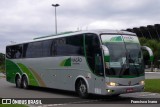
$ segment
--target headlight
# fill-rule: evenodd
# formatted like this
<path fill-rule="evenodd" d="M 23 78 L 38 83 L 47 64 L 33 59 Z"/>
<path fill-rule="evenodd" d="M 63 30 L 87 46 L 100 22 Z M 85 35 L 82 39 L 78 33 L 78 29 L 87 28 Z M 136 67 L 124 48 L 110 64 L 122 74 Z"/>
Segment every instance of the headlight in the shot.
<path fill-rule="evenodd" d="M 145 81 L 140 81 L 139 84 L 141 85 L 145 85 Z"/>
<path fill-rule="evenodd" d="M 108 82 L 107 85 L 112 86 L 117 86 L 118 84 L 114 82 Z"/>

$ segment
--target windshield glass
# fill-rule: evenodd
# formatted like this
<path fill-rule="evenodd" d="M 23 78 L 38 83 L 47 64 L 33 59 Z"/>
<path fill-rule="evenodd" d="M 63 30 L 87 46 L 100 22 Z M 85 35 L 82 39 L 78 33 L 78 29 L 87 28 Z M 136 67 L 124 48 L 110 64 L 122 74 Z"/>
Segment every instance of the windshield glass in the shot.
<path fill-rule="evenodd" d="M 126 57 L 125 51 L 126 52 L 125 46 L 123 42 L 119 43 L 117 42 L 118 43 L 114 42 L 109 42 L 111 43 L 105 43 L 105 47 L 106 45 L 109 50 L 110 56 L 110 67 L 121 67 L 123 62 L 124 63 L 125 63 Z"/>
<path fill-rule="evenodd" d="M 140 45 L 135 43 L 124 43 L 126 44 L 127 56 L 129 66 L 130 74 L 131 75 L 137 75 L 138 76 L 144 73 L 144 69 L 143 71 L 144 68 L 142 54 L 140 47 Z"/>
<path fill-rule="evenodd" d="M 127 52 L 128 56 L 131 61 L 131 62 L 136 63 L 137 63 L 137 64 L 141 62 L 141 55 L 142 57 L 141 53 L 140 46 L 139 44 L 131 43 L 125 43 L 126 45 Z"/>
<path fill-rule="evenodd" d="M 137 37 L 135 36 L 136 37 L 125 36 L 125 38 L 124 39 L 122 35 L 101 35 L 103 45 L 105 45 L 109 50 L 110 60 L 111 61 L 107 62 L 109 66 L 110 67 L 105 69 L 106 75 L 107 76 L 116 76 L 120 77 L 127 76 L 136 76 L 143 75 L 144 73 L 143 60 L 140 45 Z M 132 40 L 134 40 L 135 38 L 136 42 Z"/>

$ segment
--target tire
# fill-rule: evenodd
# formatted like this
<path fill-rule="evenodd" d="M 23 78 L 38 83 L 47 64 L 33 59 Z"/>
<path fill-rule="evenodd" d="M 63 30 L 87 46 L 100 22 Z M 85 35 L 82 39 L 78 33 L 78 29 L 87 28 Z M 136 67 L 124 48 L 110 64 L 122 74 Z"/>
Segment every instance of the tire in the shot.
<path fill-rule="evenodd" d="M 28 89 L 29 88 L 28 83 L 27 77 L 25 76 L 23 76 L 22 81 L 22 86 L 24 89 Z"/>
<path fill-rule="evenodd" d="M 114 95 L 109 96 L 115 98 L 116 98 L 120 96 L 120 94 L 116 94 Z"/>
<path fill-rule="evenodd" d="M 18 76 L 16 76 L 15 83 L 17 88 L 21 88 L 21 78 Z"/>
<path fill-rule="evenodd" d="M 77 85 L 77 91 L 78 95 L 82 98 L 88 98 L 89 95 L 88 92 L 87 86 L 84 80 L 80 79 Z"/>

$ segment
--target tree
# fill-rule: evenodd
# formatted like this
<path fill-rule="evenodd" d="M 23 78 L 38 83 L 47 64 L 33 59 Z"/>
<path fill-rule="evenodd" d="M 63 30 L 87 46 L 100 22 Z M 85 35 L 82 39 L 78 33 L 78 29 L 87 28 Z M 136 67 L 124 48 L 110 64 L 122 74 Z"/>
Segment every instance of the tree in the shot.
<path fill-rule="evenodd" d="M 159 66 L 160 54 L 160 44 L 157 40 L 153 40 L 152 38 L 152 40 L 145 38 L 139 38 L 140 42 L 142 46 L 147 46 L 151 48 L 153 52 L 154 56 L 154 62 L 153 60 L 154 67 L 158 67 Z M 148 53 L 144 53 L 144 58 L 147 54 Z"/>
<path fill-rule="evenodd" d="M 1 53 L 0 54 L 0 71 L 3 72 L 5 71 L 5 54 Z"/>

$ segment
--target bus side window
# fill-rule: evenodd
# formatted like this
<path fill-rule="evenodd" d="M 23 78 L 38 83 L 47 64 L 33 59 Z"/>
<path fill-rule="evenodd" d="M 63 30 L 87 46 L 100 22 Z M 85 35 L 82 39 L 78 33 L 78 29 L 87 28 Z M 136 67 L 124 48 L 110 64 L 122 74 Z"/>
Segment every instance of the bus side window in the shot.
<path fill-rule="evenodd" d="M 54 45 L 52 45 L 54 42 L 54 40 L 46 40 L 44 41 L 43 42 L 42 48 L 43 50 L 43 57 L 47 57 L 54 56 L 55 55 L 54 50 Z"/>
<path fill-rule="evenodd" d="M 13 46 L 8 46 L 6 49 L 6 57 L 10 59 L 15 59 L 22 58 L 22 45 L 17 45 Z"/>
<path fill-rule="evenodd" d="M 83 53 L 84 55 L 83 48 L 83 35 L 76 35 L 69 37 L 65 37 L 60 39 L 54 40 L 56 41 L 55 48 L 56 56 L 84 56 Z M 65 42 L 57 42 L 61 40 L 62 40 Z"/>
<path fill-rule="evenodd" d="M 25 58 L 35 58 L 42 57 L 42 42 L 33 42 L 35 43 L 30 43 L 24 44 L 23 53 L 24 53 L 23 56 Z"/>

